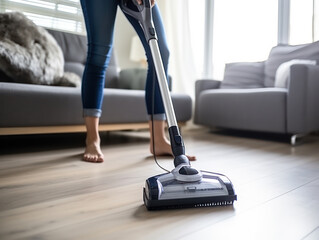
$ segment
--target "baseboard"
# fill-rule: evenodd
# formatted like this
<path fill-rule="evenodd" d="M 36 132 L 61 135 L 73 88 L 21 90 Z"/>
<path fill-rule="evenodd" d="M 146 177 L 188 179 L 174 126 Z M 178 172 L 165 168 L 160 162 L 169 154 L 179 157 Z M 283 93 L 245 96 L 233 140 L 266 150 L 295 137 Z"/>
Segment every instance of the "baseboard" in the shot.
<path fill-rule="evenodd" d="M 86 132 L 86 130 L 85 125 L 67 125 L 63 126 L 46 126 L 24 127 L 10 127 L 0 128 L 0 136 L 9 135 L 20 135 L 39 134 L 62 133 L 73 133 Z M 129 123 L 107 124 L 100 124 L 99 127 L 99 131 L 108 131 L 131 130 L 135 130 L 148 129 L 149 127 L 148 122 L 143 122 L 145 123 Z M 179 127 L 185 126 L 187 124 L 184 122 L 180 122 L 178 123 Z"/>
<path fill-rule="evenodd" d="M 85 132 L 86 130 L 85 125 L 68 125 L 64 126 L 47 126 L 25 127 L 12 127 L 0 128 L 0 135 L 14 135 L 35 134 L 39 134 L 62 133 L 72 133 Z M 149 127 L 147 122 L 143 123 L 130 123 L 108 124 L 100 124 L 99 129 L 99 131 L 108 131 L 125 130 L 129 130 L 148 129 Z"/>

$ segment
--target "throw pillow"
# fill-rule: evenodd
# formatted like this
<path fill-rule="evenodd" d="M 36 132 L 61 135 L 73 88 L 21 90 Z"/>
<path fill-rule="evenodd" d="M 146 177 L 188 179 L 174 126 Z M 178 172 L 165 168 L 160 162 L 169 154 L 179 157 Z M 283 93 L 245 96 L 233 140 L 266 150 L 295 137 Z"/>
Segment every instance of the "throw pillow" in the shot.
<path fill-rule="evenodd" d="M 263 85 L 264 79 L 264 62 L 241 62 L 235 63 L 226 64 L 224 78 L 221 83 L 220 88 L 225 89 L 232 89 L 255 88 L 260 88 L 265 86 Z"/>
<path fill-rule="evenodd" d="M 290 72 L 290 68 L 292 65 L 299 64 L 312 65 L 316 65 L 316 61 L 314 60 L 295 59 L 292 60 L 284 63 L 283 63 L 279 66 L 276 72 L 275 81 L 275 87 L 283 88 L 287 88 L 288 86 L 288 81 Z"/>

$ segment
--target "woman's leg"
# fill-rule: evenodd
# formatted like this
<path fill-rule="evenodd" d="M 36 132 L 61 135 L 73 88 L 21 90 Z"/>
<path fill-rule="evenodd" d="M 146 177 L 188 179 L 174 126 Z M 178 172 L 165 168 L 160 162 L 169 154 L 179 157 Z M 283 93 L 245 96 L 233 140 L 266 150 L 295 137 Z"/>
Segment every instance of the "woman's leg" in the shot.
<path fill-rule="evenodd" d="M 101 115 L 101 109 L 103 98 L 104 81 L 106 69 L 109 63 L 111 55 L 113 44 L 114 23 L 118 4 L 118 0 L 81 0 L 81 4 L 85 21 L 88 41 L 88 46 L 87 59 L 82 81 L 82 94 L 83 114 L 85 121 L 87 132 L 85 152 L 83 158 L 85 161 L 96 162 L 103 162 L 104 157 L 100 148 L 100 139 L 98 130 L 99 122 L 99 118 Z"/>
<path fill-rule="evenodd" d="M 138 34 L 143 45 L 146 53 L 148 64 L 148 69 L 146 85 L 145 90 L 145 96 L 147 111 L 150 117 L 151 118 L 152 112 L 153 114 L 154 125 L 151 120 L 149 121 L 150 131 L 150 150 L 153 154 L 153 141 L 155 144 L 155 155 L 172 155 L 172 152 L 169 140 L 167 138 L 165 132 L 166 123 L 165 112 L 161 95 L 155 71 L 152 57 L 150 48 L 146 40 L 142 29 L 138 22 L 130 16 L 126 16 Z M 157 35 L 159 48 L 161 54 L 163 66 L 167 77 L 169 57 L 169 51 L 168 47 L 164 28 L 160 12 L 156 3 L 152 10 L 153 20 Z M 196 160 L 196 157 L 187 155 L 190 160 Z M 155 83 L 154 90 L 154 99 L 153 96 L 153 83 Z M 154 107 L 153 104 L 153 98 L 154 100 Z M 153 131 L 154 133 L 154 140 L 153 137 Z"/>

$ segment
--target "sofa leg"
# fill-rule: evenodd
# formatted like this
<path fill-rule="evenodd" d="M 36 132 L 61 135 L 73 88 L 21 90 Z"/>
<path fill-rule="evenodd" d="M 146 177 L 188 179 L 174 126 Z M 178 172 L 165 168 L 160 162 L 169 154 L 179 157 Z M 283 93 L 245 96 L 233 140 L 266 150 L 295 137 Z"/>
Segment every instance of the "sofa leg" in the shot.
<path fill-rule="evenodd" d="M 291 145 L 294 146 L 301 144 L 303 142 L 303 138 L 308 134 L 295 134 L 291 136 Z"/>

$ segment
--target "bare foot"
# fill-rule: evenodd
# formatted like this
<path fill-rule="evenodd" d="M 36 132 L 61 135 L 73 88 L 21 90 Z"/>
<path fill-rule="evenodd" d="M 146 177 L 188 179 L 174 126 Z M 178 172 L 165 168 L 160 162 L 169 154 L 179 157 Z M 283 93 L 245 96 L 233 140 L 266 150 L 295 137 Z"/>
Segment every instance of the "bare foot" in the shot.
<path fill-rule="evenodd" d="M 156 156 L 173 156 L 173 155 L 170 143 L 166 140 L 167 141 L 160 142 L 160 143 L 155 141 L 155 150 Z M 187 154 L 185 154 L 189 161 L 196 161 L 196 156 L 192 156 Z M 151 141 L 150 146 L 150 151 L 153 155 L 154 154 L 153 150 L 153 146 Z"/>
<path fill-rule="evenodd" d="M 165 156 L 170 155 L 168 156 L 173 156 L 173 155 L 170 143 L 166 136 L 165 132 L 166 122 L 163 120 L 154 120 L 154 122 L 150 121 L 149 120 L 150 134 L 150 151 L 153 155 L 153 134 L 155 139 L 155 150 L 156 156 Z M 191 161 L 195 161 L 197 157 L 185 154 L 188 158 Z M 154 134 L 153 133 L 153 126 L 154 128 Z"/>
<path fill-rule="evenodd" d="M 100 163 L 104 161 L 104 156 L 100 148 L 100 140 L 98 139 L 99 140 L 94 140 L 92 141 L 86 140 L 86 147 L 85 152 L 83 156 L 83 160 L 85 161 L 97 163 Z"/>

